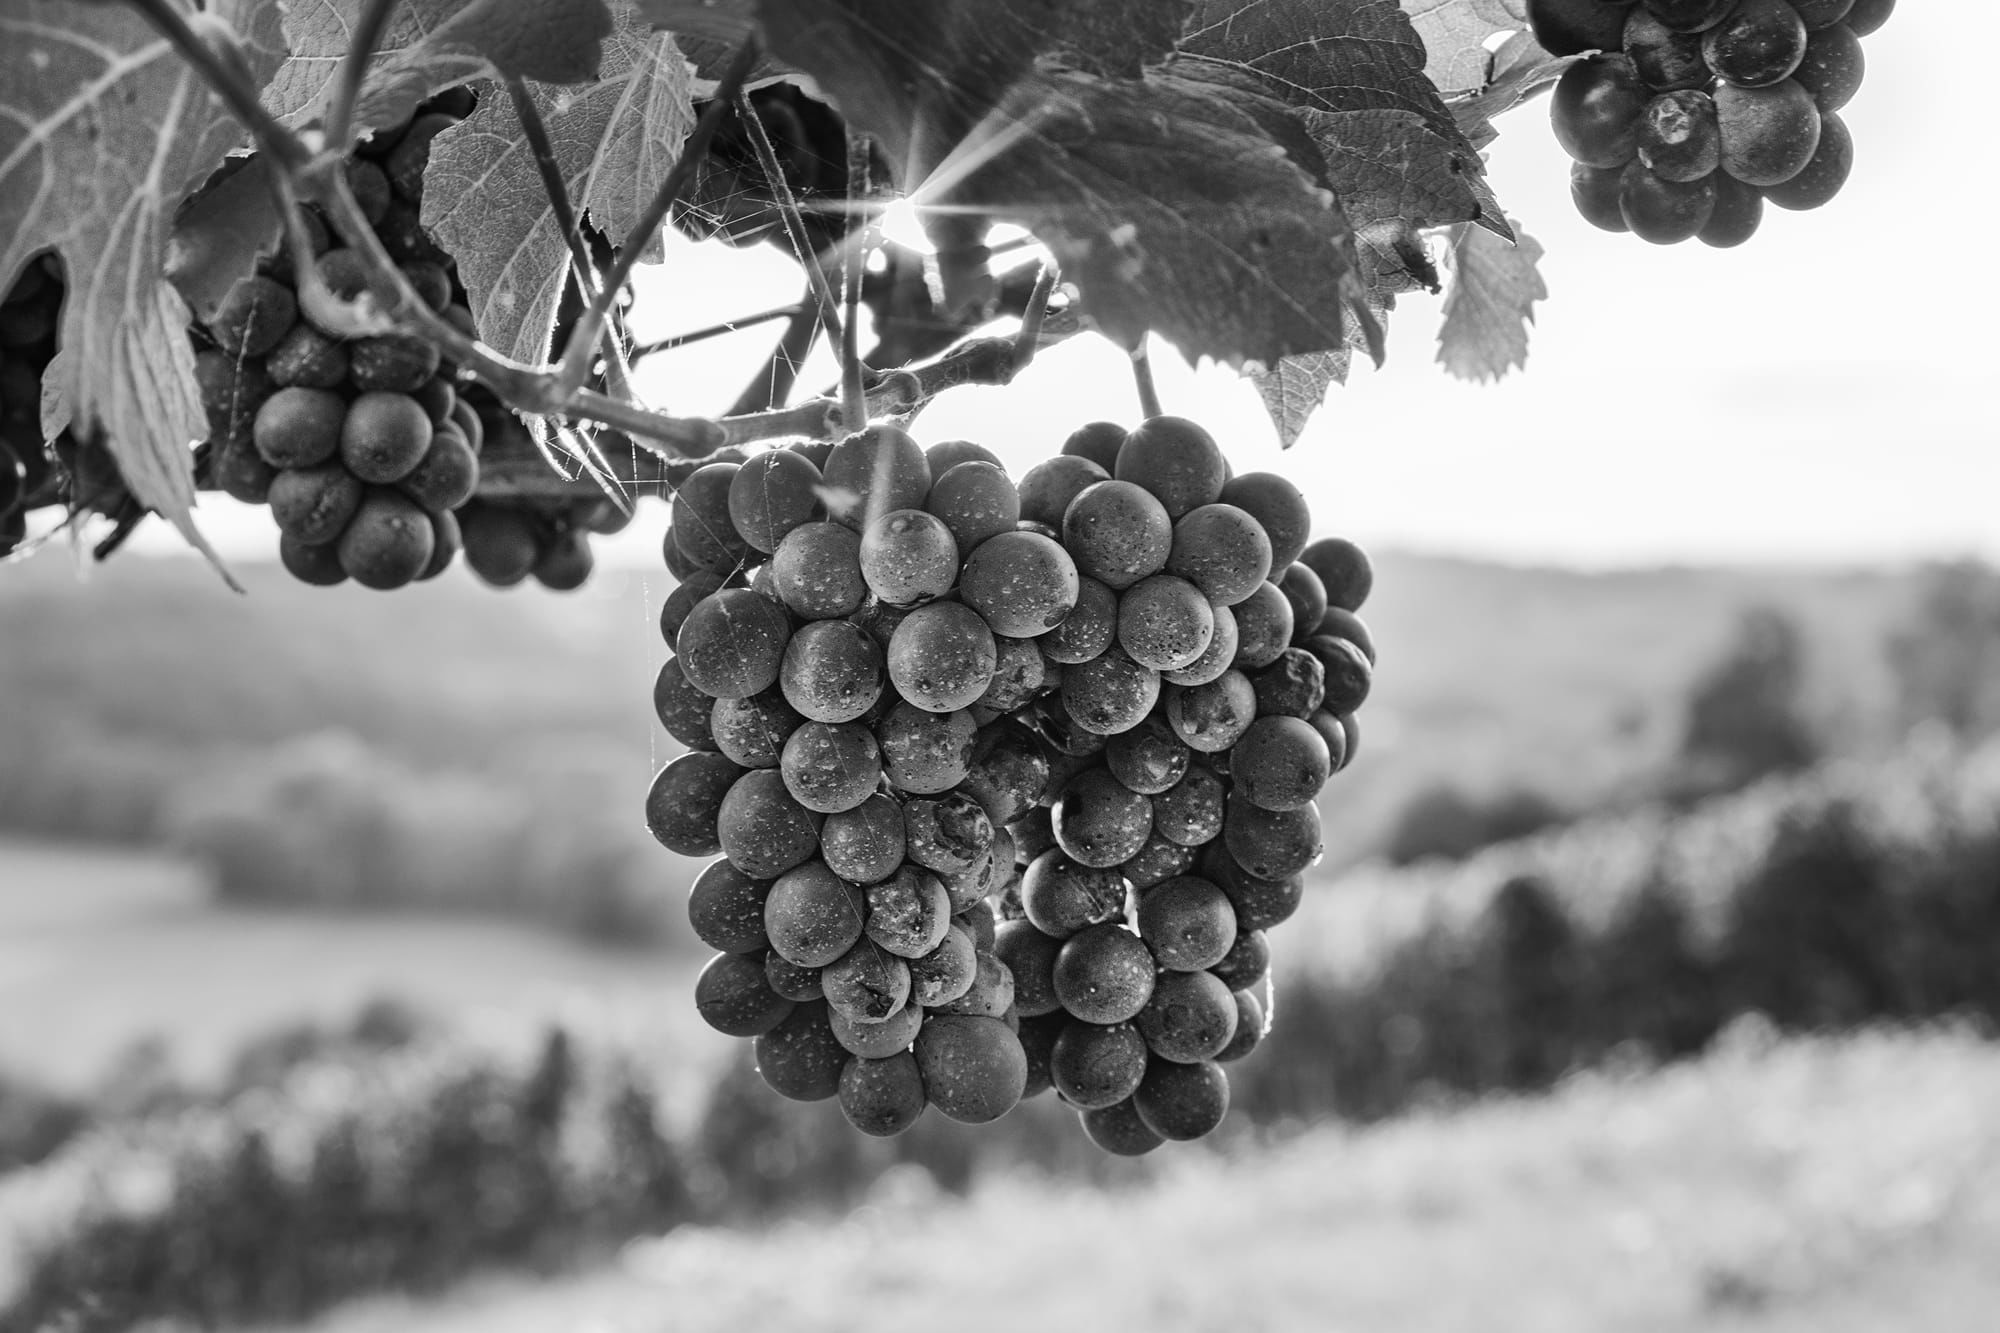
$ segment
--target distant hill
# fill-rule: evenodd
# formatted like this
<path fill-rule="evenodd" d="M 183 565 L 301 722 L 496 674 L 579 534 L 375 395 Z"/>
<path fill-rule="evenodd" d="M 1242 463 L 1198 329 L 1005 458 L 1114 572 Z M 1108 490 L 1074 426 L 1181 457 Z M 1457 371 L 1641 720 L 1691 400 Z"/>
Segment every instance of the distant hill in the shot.
<path fill-rule="evenodd" d="M 13 823 L 8 796 L 60 781 L 62 764 L 126 757 L 161 781 L 227 753 L 335 728 L 414 765 L 482 769 L 534 763 L 551 751 L 582 749 L 643 774 L 672 745 L 651 719 L 650 687 L 664 651 L 655 626 L 668 578 L 610 568 L 579 594 L 487 590 L 462 572 L 396 594 L 302 587 L 273 565 L 239 565 L 249 596 L 234 596 L 194 559 L 119 559 L 79 577 L 60 555 L 0 569 L 0 821 Z M 1325 798 L 1335 857 L 1358 851 L 1414 788 L 1445 778 L 1477 791 L 1524 782 L 1584 802 L 1668 752 L 1686 683 L 1723 648 L 1739 609 L 1761 601 L 1794 613 L 1807 632 L 1819 706 L 1849 740 L 1861 739 L 1882 701 L 1881 635 L 1909 594 L 1907 572 L 1676 569 L 1596 574 L 1392 553 L 1379 559 L 1376 594 L 1365 610 L 1382 654 L 1376 693 L 1363 715 L 1364 758 Z"/>

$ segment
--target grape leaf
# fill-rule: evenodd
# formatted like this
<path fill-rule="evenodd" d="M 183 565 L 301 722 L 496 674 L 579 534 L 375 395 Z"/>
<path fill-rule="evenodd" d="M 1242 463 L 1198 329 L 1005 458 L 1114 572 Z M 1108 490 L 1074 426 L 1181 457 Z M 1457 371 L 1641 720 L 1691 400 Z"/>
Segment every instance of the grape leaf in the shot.
<path fill-rule="evenodd" d="M 1487 83 L 1480 89 L 1452 97 L 1448 103 L 1463 133 L 1482 150 L 1498 135 L 1493 119 L 1551 86 L 1579 56 L 1553 57 L 1536 42 L 1530 32 L 1522 31 L 1507 39 L 1491 57 Z"/>
<path fill-rule="evenodd" d="M 1497 33 L 1527 30 L 1526 0 L 1401 0 L 1401 5 L 1428 53 L 1424 72 L 1446 98 L 1480 90 L 1489 83 L 1490 65 L 1486 42 Z"/>
<path fill-rule="evenodd" d="M 194 195 L 174 219 L 164 271 L 199 318 L 207 320 L 237 281 L 252 274 L 259 259 L 274 252 L 282 230 L 282 218 L 273 194 L 267 162 L 261 157 L 238 157 L 231 160 Z"/>
<path fill-rule="evenodd" d="M 468 119 L 434 139 L 424 189 L 422 222 L 457 259 L 480 337 L 514 359 L 536 364 L 547 361 L 557 305 L 567 270 L 567 245 L 510 101 L 489 96 Z M 605 44 L 601 79 L 581 89 L 531 85 L 531 95 L 546 124 L 558 166 L 577 208 L 608 235 L 624 238 L 679 155 L 692 123 L 692 72 L 669 34 L 651 32 L 634 9 L 621 3 L 618 27 Z"/>
<path fill-rule="evenodd" d="M 246 136 L 197 74 L 133 9 L 50 0 L 10 0 L 0 16 L 0 288 L 9 287 L 35 253 L 53 247 L 63 260 L 68 288 L 59 336 L 65 351 L 46 386 L 82 430 L 101 432 L 131 492 L 213 558 L 190 513 L 195 499 L 190 444 L 208 431 L 194 377 L 186 303 L 163 278 L 171 222 L 180 204 Z M 214 0 L 201 15 L 203 25 L 226 25 L 238 34 L 253 77 L 268 77 L 283 52 L 275 7 L 266 0 Z"/>
<path fill-rule="evenodd" d="M 1549 295 L 1537 265 L 1544 252 L 1540 244 L 1524 232 L 1513 245 L 1476 227 L 1459 228 L 1451 250 L 1453 277 L 1439 333 L 1437 359 L 1457 379 L 1494 380 L 1527 361 L 1529 324 L 1534 321 L 1533 304 Z"/>
<path fill-rule="evenodd" d="M 584 84 L 598 76 L 604 42 L 614 23 L 605 0 L 410 0 L 396 7 L 355 105 L 355 130 L 391 126 L 406 120 L 418 103 L 435 92 L 498 71 L 553 84 Z M 284 31 L 292 54 L 265 90 L 264 104 L 288 124 L 300 125 L 321 119 L 333 92 L 336 73 L 367 0 L 294 0 L 286 8 Z"/>
<path fill-rule="evenodd" d="M 1328 389 L 1335 383 L 1345 384 L 1351 372 L 1354 352 L 1365 347 L 1357 332 L 1342 347 L 1283 357 L 1273 368 L 1255 364 L 1246 368 L 1246 374 L 1258 392 L 1277 431 L 1282 449 L 1295 445 L 1315 412 L 1322 406 Z M 1370 312 L 1378 324 L 1384 322 L 1393 304 L 1393 296 L 1369 300 Z"/>

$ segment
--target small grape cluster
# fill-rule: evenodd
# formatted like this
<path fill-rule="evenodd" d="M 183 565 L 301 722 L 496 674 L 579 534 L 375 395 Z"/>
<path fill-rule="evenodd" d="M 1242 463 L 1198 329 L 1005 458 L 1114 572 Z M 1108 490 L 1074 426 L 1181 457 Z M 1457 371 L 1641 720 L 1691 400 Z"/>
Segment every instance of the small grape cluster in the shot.
<path fill-rule="evenodd" d="M 857 1129 L 882 1136 L 907 1130 L 929 1105 L 959 1122 L 984 1123 L 1052 1087 L 1104 1149 L 1131 1155 L 1212 1131 L 1228 1110 L 1226 1062 L 1250 1053 L 1266 1030 L 1267 932 L 1296 910 L 1322 837 L 1314 799 L 1359 743 L 1353 718 L 1372 682 L 1373 642 L 1356 613 L 1373 580 L 1360 548 L 1337 538 L 1308 544 L 1310 512 L 1298 489 L 1274 474 L 1233 475 L 1211 435 L 1184 418 L 1153 417 L 1132 430 L 1093 422 L 1015 484 L 989 449 L 960 440 L 921 449 L 901 429 L 877 425 L 833 445 L 799 445 L 697 470 L 675 496 L 664 558 L 678 584 L 662 606 L 661 628 L 674 651 L 658 675 L 654 706 L 665 729 L 690 749 L 657 774 L 646 803 L 650 828 L 670 850 L 714 859 L 695 879 L 688 906 L 695 934 L 718 952 L 696 982 L 696 1009 L 718 1031 L 755 1040 L 759 1071 L 778 1093 L 802 1100 L 835 1098 Z"/>
<path fill-rule="evenodd" d="M 51 254 L 30 262 L 0 300 L 0 557 L 10 553 L 26 538 L 26 512 L 52 500 L 50 459 L 43 445 L 41 418 L 41 385 L 44 369 L 55 354 L 64 286 L 60 264 Z"/>
<path fill-rule="evenodd" d="M 1539 43 L 1558 56 L 1594 51 L 1564 72 L 1552 98 L 1555 136 L 1573 160 L 1571 194 L 1579 213 L 1594 226 L 1664 245 L 1695 238 L 1718 249 L 1741 245 L 1759 229 L 1765 201 L 1789 210 L 1817 209 L 1835 197 L 1852 171 L 1853 140 L 1839 112 L 1861 87 L 1865 69 L 1861 39 L 1887 22 L 1895 0 L 1529 0 L 1528 13 Z"/>

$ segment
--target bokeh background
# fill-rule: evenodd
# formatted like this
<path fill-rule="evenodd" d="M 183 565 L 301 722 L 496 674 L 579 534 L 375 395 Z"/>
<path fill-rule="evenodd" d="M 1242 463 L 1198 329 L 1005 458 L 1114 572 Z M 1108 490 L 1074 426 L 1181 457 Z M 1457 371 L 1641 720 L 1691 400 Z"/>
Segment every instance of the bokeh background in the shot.
<path fill-rule="evenodd" d="M 1495 191 L 1549 252 L 1529 369 L 1495 387 L 1452 383 L 1430 361 L 1437 302 L 1406 300 L 1383 371 L 1361 370 L 1283 455 L 1251 389 L 1226 370 L 1154 356 L 1166 407 L 1210 424 L 1240 467 L 1283 470 L 1309 493 L 1321 526 L 1377 553 L 1377 590 L 1364 612 L 1383 651 L 1361 759 L 1324 796 L 1328 849 L 1301 914 L 1279 930 L 1277 1027 L 1235 1077 L 1236 1107 L 1218 1143 L 1105 1160 L 1046 1098 L 976 1132 L 929 1119 L 901 1141 L 863 1141 L 830 1106 L 781 1103 L 690 1007 L 700 955 L 681 906 L 693 867 L 659 850 L 638 815 L 647 779 L 673 748 L 650 717 L 664 515 L 651 505 L 578 594 L 487 590 L 461 571 L 391 596 L 292 584 L 264 516 L 205 499 L 202 520 L 250 592 L 239 599 L 159 532 L 89 570 L 59 546 L 0 571 L 0 1327 L 497 1330 L 924 1327 L 1011 1328 L 1041 1318 L 1199 1329 L 1988 1329 L 2000 1295 L 2000 752 L 2000 423 L 1990 378 L 1998 279 L 1978 243 L 1995 203 L 1979 80 L 1939 71 L 1964 2 L 1909 9 L 1870 41 L 1849 190 L 1822 212 L 1774 215 L 1742 250 L 1654 249 L 1577 220 L 1541 104 L 1509 116 L 1492 157 Z M 1123 354 L 1087 337 L 1049 353 L 1007 390 L 957 390 L 917 422 L 919 439 L 975 438 L 1024 470 L 1085 420 L 1136 416 Z M 639 288 L 642 337 L 690 329 L 794 299 L 798 272 L 776 251 L 677 244 Z M 769 327 L 656 359 L 644 387 L 675 411 L 720 411 L 761 359 Z"/>

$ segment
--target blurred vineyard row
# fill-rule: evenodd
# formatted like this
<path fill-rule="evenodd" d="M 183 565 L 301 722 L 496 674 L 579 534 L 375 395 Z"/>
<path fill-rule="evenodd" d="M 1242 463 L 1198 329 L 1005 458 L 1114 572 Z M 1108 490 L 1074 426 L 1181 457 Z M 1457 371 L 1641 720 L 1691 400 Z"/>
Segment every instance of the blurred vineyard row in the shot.
<path fill-rule="evenodd" d="M 1004 1166 L 1116 1180 L 1151 1168 L 1097 1157 L 1046 1098 L 978 1131 L 927 1118 L 910 1136 L 882 1143 L 853 1134 L 830 1106 L 780 1102 L 742 1065 L 692 1093 L 588 1034 L 553 1031 L 537 1050 L 476 1045 L 380 1006 L 346 1031 L 297 1033 L 248 1053 L 221 1091 L 160 1089 L 113 1112 L 0 1093 L 1 1160 L 20 1164 L 0 1180 L 0 1327 L 116 1328 L 161 1315 L 207 1324 L 295 1317 L 362 1290 L 431 1290 L 486 1264 L 560 1266 L 689 1220 L 735 1220 L 855 1202 L 890 1165 L 914 1162 L 951 1190 Z M 1316 887 L 1281 959 L 1277 1027 L 1254 1059 L 1234 1067 L 1237 1141 L 1332 1116 L 1369 1120 L 1433 1100 L 1546 1087 L 1569 1071 L 1609 1060 L 1667 1060 L 1694 1053 L 1747 1014 L 1792 1031 L 1958 1016 L 1984 1028 L 2000 1018 L 2000 742 L 1967 749 L 1939 740 L 1877 763 L 1832 763 L 1675 813 L 1662 809 L 1588 821 L 1450 863 L 1375 872 Z"/>

